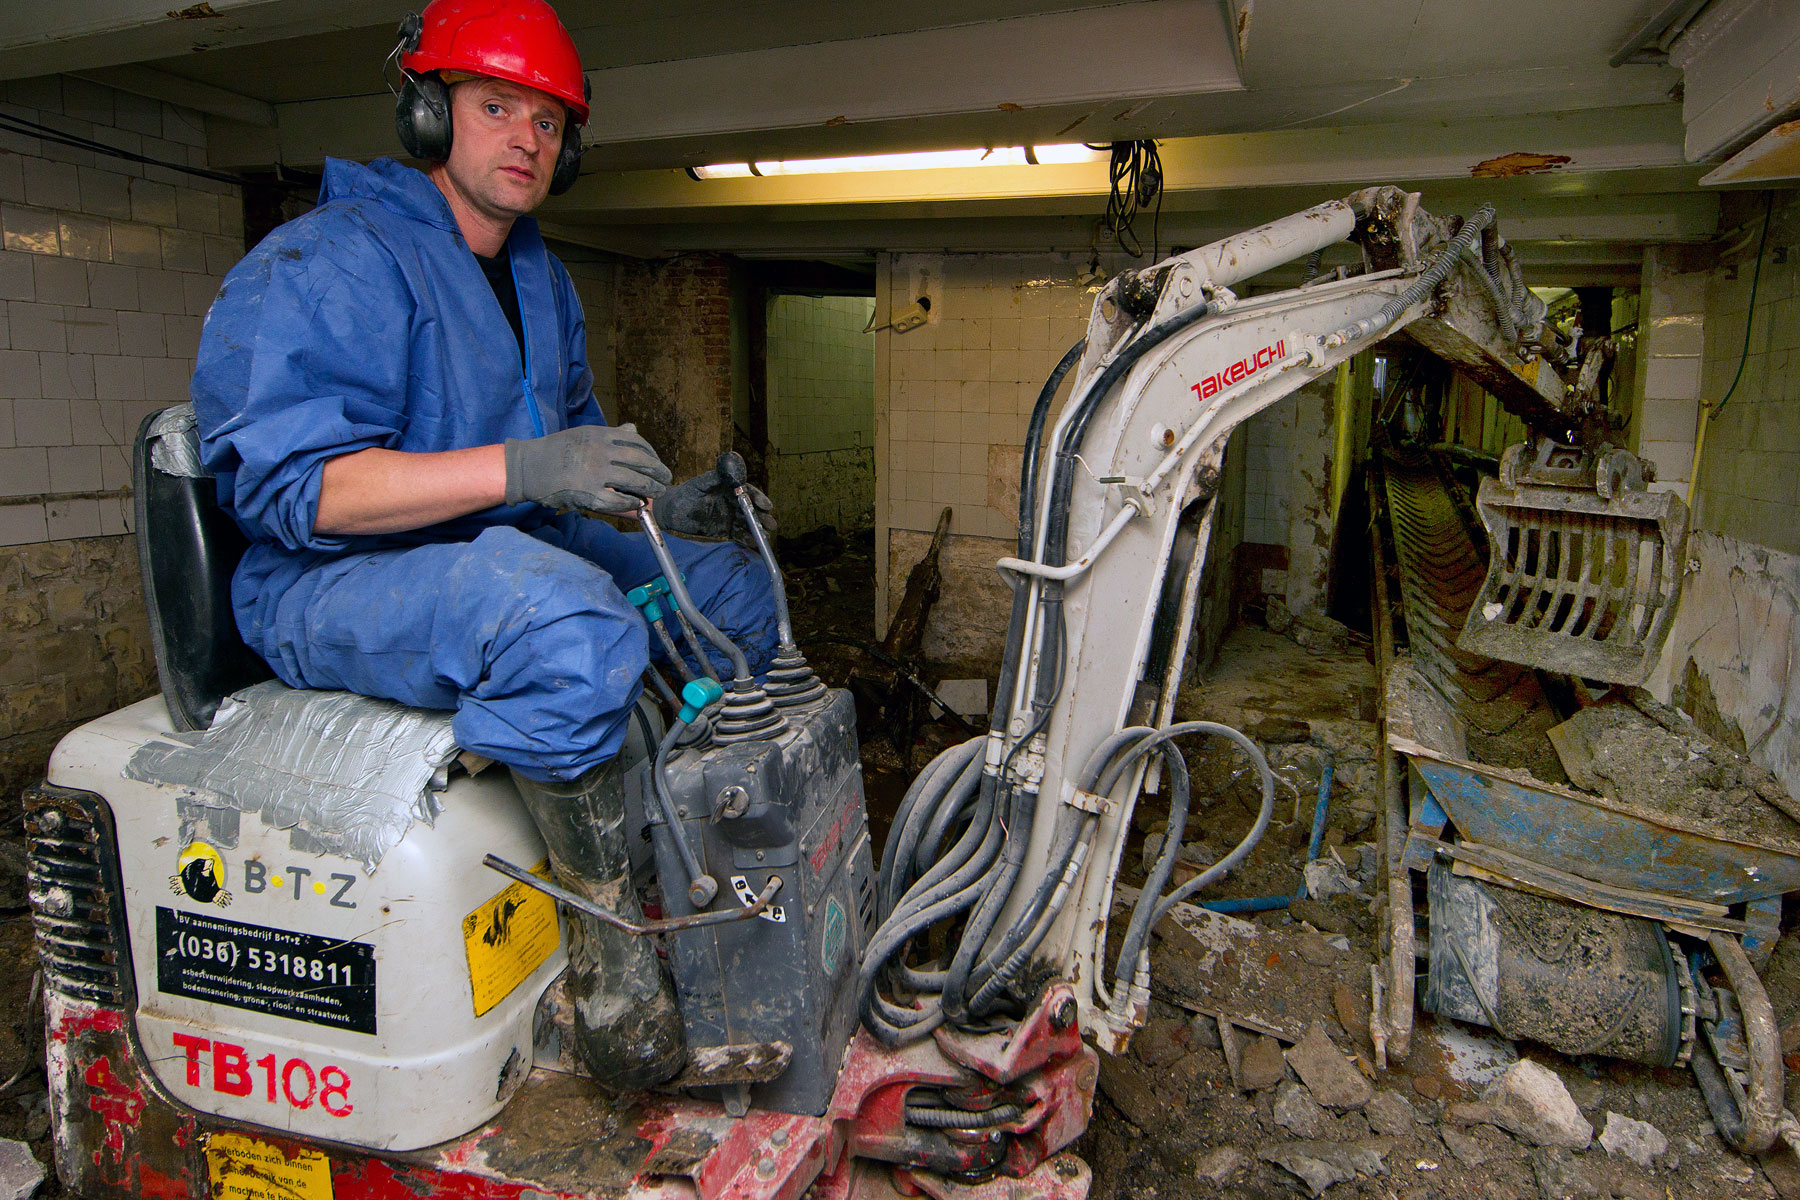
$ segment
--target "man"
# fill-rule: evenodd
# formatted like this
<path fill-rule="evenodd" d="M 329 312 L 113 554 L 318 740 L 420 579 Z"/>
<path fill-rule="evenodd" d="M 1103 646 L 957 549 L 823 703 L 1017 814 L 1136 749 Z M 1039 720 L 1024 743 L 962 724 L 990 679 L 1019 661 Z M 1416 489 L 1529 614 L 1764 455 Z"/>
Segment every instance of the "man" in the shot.
<path fill-rule="evenodd" d="M 674 532 L 724 537 L 731 503 L 712 472 L 665 492 L 671 474 L 631 425 L 607 428 L 593 394 L 582 311 L 571 281 L 528 217 L 554 186 L 572 184 L 580 159 L 576 132 L 589 116 L 584 79 L 572 40 L 544 0 L 436 0 L 403 29 L 399 133 L 429 169 L 328 160 L 318 208 L 269 234 L 227 277 L 205 324 L 192 390 L 206 462 L 217 476 L 221 502 L 253 540 L 232 582 L 241 634 L 294 687 L 345 689 L 453 712 L 458 745 L 509 765 L 565 884 L 630 917 L 637 914 L 623 842 L 621 781 L 611 768 L 650 657 L 646 626 L 623 593 L 660 573 L 644 539 L 580 513 L 630 513 L 649 500 Z M 649 945 L 584 918 L 572 921 L 571 976 L 587 1065 L 599 1078 L 636 1085 L 665 1079 L 682 1065 L 679 1017 Z M 771 582 L 759 561 L 735 544 L 670 541 L 695 601 L 762 669 L 775 643 Z"/>

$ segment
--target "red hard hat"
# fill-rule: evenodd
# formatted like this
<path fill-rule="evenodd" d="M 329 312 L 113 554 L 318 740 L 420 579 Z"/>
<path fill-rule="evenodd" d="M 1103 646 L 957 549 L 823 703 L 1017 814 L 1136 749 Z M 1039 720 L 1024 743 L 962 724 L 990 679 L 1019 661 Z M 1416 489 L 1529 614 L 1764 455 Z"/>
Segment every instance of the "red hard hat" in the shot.
<path fill-rule="evenodd" d="M 508 80 L 543 92 L 564 101 L 573 125 L 585 125 L 589 114 L 582 70 L 574 42 L 546 0 L 432 0 L 422 13 L 422 28 L 416 46 L 402 53 L 401 66 L 411 72 L 449 71 Z"/>

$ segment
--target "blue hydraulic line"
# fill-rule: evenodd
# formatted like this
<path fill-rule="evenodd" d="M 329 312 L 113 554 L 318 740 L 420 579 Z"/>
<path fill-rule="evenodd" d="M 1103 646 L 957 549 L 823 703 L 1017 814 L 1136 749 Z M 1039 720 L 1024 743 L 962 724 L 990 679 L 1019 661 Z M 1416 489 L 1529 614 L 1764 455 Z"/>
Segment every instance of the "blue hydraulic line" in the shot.
<path fill-rule="evenodd" d="M 1303 873 L 1300 885 L 1292 896 L 1282 894 L 1200 902 L 1197 906 L 1212 912 L 1224 914 L 1250 913 L 1286 909 L 1293 901 L 1307 898 L 1307 889 Z M 1321 851 L 1329 813 L 1329 801 L 1334 775 L 1334 764 L 1330 749 L 1319 747 L 1326 755 L 1316 800 L 1306 862 L 1316 861 Z"/>

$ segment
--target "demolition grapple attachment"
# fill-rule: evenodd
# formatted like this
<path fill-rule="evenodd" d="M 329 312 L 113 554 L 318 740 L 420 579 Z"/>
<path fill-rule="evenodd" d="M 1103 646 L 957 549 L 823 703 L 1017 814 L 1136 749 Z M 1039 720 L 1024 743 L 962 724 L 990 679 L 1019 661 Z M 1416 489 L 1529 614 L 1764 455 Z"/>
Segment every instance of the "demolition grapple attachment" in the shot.
<path fill-rule="evenodd" d="M 1483 479 L 1476 501 L 1490 541 L 1488 574 L 1457 643 L 1471 653 L 1591 679 L 1640 685 L 1651 675 L 1674 618 L 1684 566 L 1689 513 L 1679 495 L 1648 490 L 1643 463 L 1627 451 L 1606 447 L 1595 452 L 1542 437 L 1507 449 L 1497 478 Z"/>

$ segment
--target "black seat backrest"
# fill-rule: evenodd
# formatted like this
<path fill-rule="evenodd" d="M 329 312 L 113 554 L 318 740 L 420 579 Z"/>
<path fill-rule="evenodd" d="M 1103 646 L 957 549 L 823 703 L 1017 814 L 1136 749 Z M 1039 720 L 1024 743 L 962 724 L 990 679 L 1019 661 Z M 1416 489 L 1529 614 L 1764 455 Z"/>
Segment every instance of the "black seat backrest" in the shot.
<path fill-rule="evenodd" d="M 136 537 L 154 654 L 165 701 L 177 730 L 190 731 L 207 729 L 224 696 L 273 676 L 269 666 L 240 638 L 230 600 L 231 577 L 249 542 L 218 504 L 212 477 L 172 474 L 156 466 L 151 428 L 169 409 L 147 417 L 138 431 L 133 455 Z M 190 424 L 165 436 L 192 439 L 196 436 Z M 195 445 L 185 460 L 198 465 L 198 451 Z"/>

